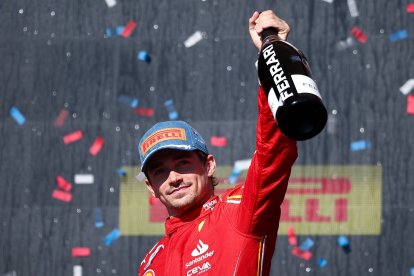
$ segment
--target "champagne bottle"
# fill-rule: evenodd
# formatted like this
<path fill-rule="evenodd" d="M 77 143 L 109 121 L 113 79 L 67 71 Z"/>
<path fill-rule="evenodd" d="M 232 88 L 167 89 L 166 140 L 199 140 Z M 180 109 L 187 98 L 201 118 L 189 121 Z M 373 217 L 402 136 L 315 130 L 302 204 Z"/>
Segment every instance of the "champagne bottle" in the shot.
<path fill-rule="evenodd" d="M 315 136 L 321 132 L 326 124 L 327 120 L 327 112 L 320 95 L 316 84 L 312 78 L 309 65 L 303 53 L 291 44 L 280 39 L 275 28 L 268 28 L 262 31 L 262 47 L 259 54 L 258 65 L 258 70 L 259 80 L 264 90 L 267 95 L 269 104 L 276 121 L 282 133 L 286 136 L 294 140 L 300 141 L 309 139 Z"/>

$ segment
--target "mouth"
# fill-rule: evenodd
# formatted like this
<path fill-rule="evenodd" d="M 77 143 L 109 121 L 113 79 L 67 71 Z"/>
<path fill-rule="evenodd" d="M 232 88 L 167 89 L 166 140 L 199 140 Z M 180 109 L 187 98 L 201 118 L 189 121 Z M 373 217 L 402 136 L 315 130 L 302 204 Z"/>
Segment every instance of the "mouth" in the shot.
<path fill-rule="evenodd" d="M 190 187 L 190 185 L 184 185 L 177 188 L 175 188 L 169 193 L 172 194 L 173 194 L 186 189 Z"/>

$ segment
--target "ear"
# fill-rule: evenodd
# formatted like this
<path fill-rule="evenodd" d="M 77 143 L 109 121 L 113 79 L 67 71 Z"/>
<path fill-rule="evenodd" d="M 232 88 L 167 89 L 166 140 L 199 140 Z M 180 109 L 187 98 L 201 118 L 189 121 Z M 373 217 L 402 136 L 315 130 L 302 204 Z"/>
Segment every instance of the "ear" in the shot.
<path fill-rule="evenodd" d="M 215 158 L 213 155 L 210 154 L 207 156 L 206 165 L 208 177 L 210 177 L 214 175 L 216 169 L 216 165 Z"/>
<path fill-rule="evenodd" d="M 153 188 L 149 180 L 147 179 L 145 179 L 145 183 L 152 196 L 157 198 L 157 197 Z"/>

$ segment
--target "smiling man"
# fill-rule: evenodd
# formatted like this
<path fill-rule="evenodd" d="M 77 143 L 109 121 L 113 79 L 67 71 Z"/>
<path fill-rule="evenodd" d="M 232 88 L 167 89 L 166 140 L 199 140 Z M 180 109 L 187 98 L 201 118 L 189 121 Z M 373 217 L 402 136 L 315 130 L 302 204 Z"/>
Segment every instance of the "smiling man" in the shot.
<path fill-rule="evenodd" d="M 170 121 L 157 123 L 144 134 L 139 143 L 139 152 L 142 170 L 147 178 L 145 182 L 150 192 L 164 204 L 169 214 L 165 224 L 166 234 L 149 252 L 140 265 L 139 275 L 149 276 L 162 275 L 248 275 L 269 275 L 272 257 L 275 248 L 280 216 L 280 207 L 285 195 L 292 166 L 297 157 L 296 142 L 289 139 L 280 132 L 269 107 L 264 91 L 259 86 L 258 97 L 258 119 L 256 133 L 256 149 L 244 184 L 230 189 L 220 197 L 214 194 L 214 188 L 217 184 L 214 174 L 216 167 L 215 157 L 209 153 L 205 142 L 201 135 L 187 123 L 182 121 Z M 261 48 L 260 32 L 269 26 L 277 28 L 280 39 L 286 39 L 290 27 L 270 10 L 260 14 L 256 11 L 249 20 L 249 31 L 253 42 L 257 48 Z"/>

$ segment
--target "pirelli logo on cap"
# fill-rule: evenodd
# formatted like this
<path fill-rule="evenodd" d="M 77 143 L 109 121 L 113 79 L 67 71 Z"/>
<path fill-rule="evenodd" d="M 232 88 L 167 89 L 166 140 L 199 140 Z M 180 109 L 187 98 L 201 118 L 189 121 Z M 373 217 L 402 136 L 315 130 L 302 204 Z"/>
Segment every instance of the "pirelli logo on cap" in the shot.
<path fill-rule="evenodd" d="M 142 155 L 145 155 L 147 152 L 149 150 L 154 146 L 159 143 L 163 141 L 170 140 L 181 140 L 185 141 L 187 139 L 186 136 L 185 130 L 182 128 L 168 128 L 160 130 L 157 131 L 151 135 L 142 143 L 141 148 Z"/>

